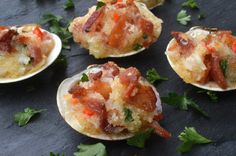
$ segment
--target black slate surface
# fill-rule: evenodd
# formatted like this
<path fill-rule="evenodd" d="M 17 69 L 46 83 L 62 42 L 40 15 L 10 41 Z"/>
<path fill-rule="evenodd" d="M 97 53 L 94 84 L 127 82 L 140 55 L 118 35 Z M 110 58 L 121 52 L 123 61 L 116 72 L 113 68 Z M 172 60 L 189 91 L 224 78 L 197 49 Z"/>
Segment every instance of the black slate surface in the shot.
<path fill-rule="evenodd" d="M 211 156 L 232 156 L 236 155 L 236 97 L 235 91 L 219 94 L 219 103 L 212 103 L 207 96 L 195 93 L 200 89 L 184 83 L 174 72 L 170 67 L 164 54 L 165 48 L 168 42 L 171 38 L 170 33 L 172 30 L 179 31 L 187 31 L 191 26 L 198 25 L 218 27 L 231 30 L 236 34 L 236 0 L 197 0 L 202 11 L 207 18 L 201 21 L 197 20 L 198 10 L 194 11 L 187 9 L 192 16 L 192 22 L 187 26 L 182 26 L 176 22 L 176 15 L 181 9 L 180 5 L 184 0 L 167 0 L 167 2 L 162 6 L 153 10 L 154 14 L 163 19 L 163 31 L 158 42 L 157 42 L 144 52 L 140 54 L 126 58 L 114 59 L 105 59 L 97 60 L 87 54 L 87 50 L 81 48 L 73 43 L 72 50 L 64 52 L 67 57 L 68 63 L 67 67 L 56 65 L 52 66 L 38 75 L 26 81 L 10 84 L 0 84 L 0 156 L 47 156 L 51 152 L 65 153 L 66 156 L 71 156 L 79 143 L 96 143 L 100 140 L 91 139 L 76 132 L 65 123 L 58 111 L 56 104 L 56 94 L 57 88 L 62 80 L 75 74 L 83 70 L 88 65 L 96 63 L 104 63 L 109 60 L 113 60 L 120 65 L 125 67 L 132 66 L 136 66 L 145 74 L 146 70 L 152 67 L 156 68 L 163 75 L 169 77 L 169 81 L 163 82 L 155 85 L 162 96 L 167 95 L 170 91 L 174 91 L 180 94 L 187 90 L 189 94 L 209 115 L 211 119 L 207 119 L 191 111 L 187 112 L 177 110 L 165 104 L 163 106 L 165 118 L 161 124 L 172 133 L 173 137 L 169 140 L 165 140 L 157 136 L 152 136 L 145 149 L 139 149 L 126 145 L 125 141 L 112 142 L 106 141 L 101 141 L 106 145 L 109 156 L 175 156 L 182 155 L 176 152 L 176 147 L 181 144 L 177 137 L 179 133 L 183 130 L 185 126 L 194 126 L 201 133 L 215 141 L 213 144 L 198 146 L 185 155 L 198 156 L 202 156 L 206 155 Z M 95 0 L 74 0 L 76 7 L 73 11 L 66 11 L 62 8 L 66 0 L 0 0 L 0 25 L 20 25 L 26 23 L 37 23 L 43 14 L 51 12 L 55 14 L 61 15 L 69 20 L 74 17 L 83 15 L 87 12 L 87 8 L 96 3 Z M 14 122 L 14 114 L 29 106 L 36 108 L 45 108 L 48 110 L 37 117 L 25 127 L 18 127 Z"/>

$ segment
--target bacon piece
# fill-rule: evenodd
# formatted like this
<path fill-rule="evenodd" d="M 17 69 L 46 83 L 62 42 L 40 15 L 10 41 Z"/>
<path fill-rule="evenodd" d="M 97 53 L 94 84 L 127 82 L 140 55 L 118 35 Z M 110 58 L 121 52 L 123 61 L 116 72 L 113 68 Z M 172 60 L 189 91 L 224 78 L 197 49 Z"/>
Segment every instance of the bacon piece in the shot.
<path fill-rule="evenodd" d="M 164 115 L 161 113 L 162 114 L 155 115 L 153 119 L 158 122 L 164 119 Z"/>
<path fill-rule="evenodd" d="M 123 71 L 119 74 L 120 82 L 125 85 L 129 85 L 131 83 L 135 84 L 138 83 L 139 77 L 140 79 L 141 74 L 138 70 L 138 69 L 134 67 L 130 67 L 128 68 L 124 71 Z"/>
<path fill-rule="evenodd" d="M 82 30 L 86 32 L 90 32 L 92 30 L 90 30 L 94 24 L 98 19 L 102 14 L 103 16 L 104 11 L 104 7 L 103 7 L 98 10 L 94 11 L 90 17 L 88 19 L 84 25 L 82 29 Z"/>
<path fill-rule="evenodd" d="M 151 125 L 152 129 L 153 127 L 155 131 L 155 133 L 164 138 L 167 139 L 171 138 L 171 133 L 167 131 L 167 130 L 160 126 L 160 125 L 157 121 L 153 121 Z"/>
<path fill-rule="evenodd" d="M 211 77 L 221 88 L 226 89 L 227 87 L 227 83 L 226 81 L 223 73 L 220 66 L 220 59 L 218 55 L 214 53 L 213 52 L 211 59 L 211 66 L 212 68 L 210 73 L 211 75 Z"/>
<path fill-rule="evenodd" d="M 152 112 L 156 109 L 156 105 L 157 99 L 155 94 L 152 88 L 153 87 L 140 85 L 136 88 L 138 89 L 137 93 L 133 96 L 129 96 L 129 98 L 124 98 L 124 100 L 126 103 L 134 106 L 145 111 Z"/>
<path fill-rule="evenodd" d="M 99 93 L 103 96 L 105 100 L 109 99 L 110 94 L 112 90 L 111 89 L 111 85 L 110 87 L 109 83 L 103 82 L 99 80 L 98 80 L 94 81 L 94 82 L 91 88 L 88 89 Z"/>
<path fill-rule="evenodd" d="M 104 72 L 100 71 L 96 73 L 91 73 L 89 74 L 89 78 L 95 81 L 96 80 L 100 79 L 103 73 Z"/>
<path fill-rule="evenodd" d="M 109 61 L 109 62 L 102 65 L 103 69 L 108 70 L 112 70 L 112 74 L 113 76 L 117 76 L 120 72 L 120 71 L 117 65 L 113 62 Z"/>
<path fill-rule="evenodd" d="M 141 18 L 139 22 L 140 27 L 143 33 L 147 34 L 151 36 L 152 36 L 154 28 L 154 27 L 153 23 L 143 18 Z"/>
<path fill-rule="evenodd" d="M 211 69 L 211 56 L 212 58 L 211 54 L 206 54 L 208 55 L 205 55 L 204 59 L 204 63 L 207 69 L 205 71 L 204 75 L 199 82 L 203 84 L 207 83 L 210 79 L 211 77 L 210 73 Z"/>
<path fill-rule="evenodd" d="M 71 96 L 74 98 L 79 98 L 83 97 L 87 95 L 87 90 L 79 85 L 80 84 L 77 84 L 73 86 L 68 92 L 73 95 Z"/>
<path fill-rule="evenodd" d="M 0 37 L 0 51 L 9 52 L 10 52 L 12 48 L 11 43 L 11 41 L 14 35 L 15 35 L 18 33 L 14 30 L 9 30 L 7 31 L 1 32 Z"/>

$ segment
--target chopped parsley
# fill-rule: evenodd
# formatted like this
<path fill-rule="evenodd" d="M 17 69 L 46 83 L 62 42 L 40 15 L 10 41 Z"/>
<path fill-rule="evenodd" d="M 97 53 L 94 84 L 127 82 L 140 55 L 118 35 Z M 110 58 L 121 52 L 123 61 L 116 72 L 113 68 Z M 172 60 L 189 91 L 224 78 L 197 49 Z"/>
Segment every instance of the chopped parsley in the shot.
<path fill-rule="evenodd" d="M 139 148 L 143 148 L 145 147 L 145 143 L 148 138 L 150 138 L 151 134 L 153 133 L 153 129 L 147 129 L 146 131 L 138 133 L 134 136 L 131 138 L 127 139 L 127 144 L 131 146 L 134 146 Z"/>
<path fill-rule="evenodd" d="M 146 77 L 149 82 L 153 84 L 158 81 L 164 81 L 168 80 L 168 78 L 160 76 L 160 75 L 156 70 L 155 68 L 151 68 L 153 69 L 149 69 L 146 73 Z"/>
<path fill-rule="evenodd" d="M 15 114 L 15 121 L 18 125 L 19 126 L 24 126 L 29 122 L 31 118 L 37 114 L 41 113 L 42 112 L 47 110 L 45 109 L 41 109 L 39 110 L 33 109 L 29 107 L 28 107 L 24 109 L 24 112 L 19 112 Z"/>
<path fill-rule="evenodd" d="M 89 81 L 89 80 L 88 76 L 84 73 L 83 72 L 81 79 L 80 80 L 81 82 L 85 82 Z"/>
<path fill-rule="evenodd" d="M 88 145 L 84 144 L 80 144 L 77 148 L 78 148 L 78 151 L 74 153 L 74 156 L 107 156 L 106 147 L 101 143 L 96 143 L 98 144 Z"/>
<path fill-rule="evenodd" d="M 220 61 L 220 66 L 222 71 L 224 75 L 225 77 L 226 75 L 226 73 L 228 65 L 228 61 L 225 59 L 224 59 Z"/>
<path fill-rule="evenodd" d="M 143 46 L 139 44 L 135 44 L 133 47 L 133 50 L 136 51 L 141 50 L 139 49 L 143 48 Z"/>
<path fill-rule="evenodd" d="M 126 108 L 123 109 L 123 110 L 125 118 L 125 122 L 130 122 L 134 121 L 133 117 L 132 116 L 132 111 L 130 109 Z"/>
<path fill-rule="evenodd" d="M 189 24 L 187 23 L 191 21 L 191 16 L 186 13 L 186 10 L 181 10 L 177 15 L 177 20 L 180 24 L 185 25 Z"/>
<path fill-rule="evenodd" d="M 183 3 L 182 4 L 183 7 L 187 7 L 193 9 L 199 9 L 199 7 L 196 1 L 194 0 L 187 0 Z"/>
<path fill-rule="evenodd" d="M 97 10 L 106 5 L 106 3 L 99 1 L 97 3 L 96 10 Z"/>
<path fill-rule="evenodd" d="M 68 10 L 71 9 L 75 8 L 73 0 L 67 0 L 64 6 L 64 9 Z"/>
<path fill-rule="evenodd" d="M 61 22 L 63 18 L 61 16 L 57 16 L 49 13 L 50 14 L 47 14 L 43 15 L 43 16 L 40 23 L 43 24 L 48 24 L 49 26 L 50 32 L 54 33 L 58 35 L 62 41 L 63 45 L 61 46 L 65 49 L 70 49 L 70 47 L 69 43 L 72 38 L 72 34 L 70 33 L 68 29 L 68 24 L 66 24 L 67 26 L 63 26 L 62 22 Z"/>
<path fill-rule="evenodd" d="M 212 141 L 199 134 L 195 129 L 196 128 L 190 127 L 185 127 L 185 130 L 183 132 L 182 131 L 178 137 L 181 142 L 182 140 L 183 144 L 181 146 L 177 147 L 177 151 L 183 153 L 190 151 L 193 145 L 198 144 L 207 144 L 212 142 Z"/>
<path fill-rule="evenodd" d="M 167 104 L 171 105 L 180 109 L 181 110 L 185 110 L 185 111 L 189 109 L 189 107 L 193 109 L 205 117 L 208 117 L 208 114 L 199 107 L 200 106 L 196 104 L 193 100 L 188 97 L 187 98 L 187 94 L 185 92 L 183 96 L 181 95 L 177 95 L 176 93 L 172 92 L 170 93 L 169 93 L 167 97 L 161 97 L 162 102 L 163 102 Z"/>

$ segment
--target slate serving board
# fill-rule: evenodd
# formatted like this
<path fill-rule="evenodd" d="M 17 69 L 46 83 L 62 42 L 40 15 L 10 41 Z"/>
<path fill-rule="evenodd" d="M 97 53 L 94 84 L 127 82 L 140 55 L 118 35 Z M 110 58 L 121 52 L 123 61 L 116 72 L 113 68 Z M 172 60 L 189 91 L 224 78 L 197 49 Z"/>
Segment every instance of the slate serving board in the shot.
<path fill-rule="evenodd" d="M 186 91 L 209 115 L 211 119 L 207 119 L 191 111 L 187 112 L 177 110 L 165 104 L 163 106 L 165 118 L 161 124 L 172 133 L 173 137 L 169 140 L 165 140 L 157 136 L 153 135 L 147 144 L 145 149 L 139 149 L 126 145 L 125 141 L 112 142 L 106 141 L 101 141 L 106 145 L 109 156 L 175 156 L 182 155 L 176 152 L 176 147 L 181 144 L 177 137 L 179 133 L 183 130 L 185 126 L 194 126 L 201 133 L 215 141 L 213 144 L 196 147 L 185 155 L 202 156 L 206 155 L 211 156 L 232 156 L 236 155 L 236 96 L 235 91 L 219 94 L 219 102 L 213 103 L 209 100 L 207 96 L 195 93 L 200 89 L 184 83 L 175 73 L 170 67 L 164 54 L 166 46 L 171 38 L 170 33 L 172 30 L 179 31 L 187 31 L 191 26 L 198 25 L 217 27 L 231 30 L 236 34 L 236 0 L 198 0 L 201 11 L 205 14 L 206 19 L 199 21 L 197 17 L 199 10 L 192 11 L 187 9 L 192 16 L 192 22 L 187 26 L 182 26 L 176 22 L 176 15 L 181 9 L 180 5 L 184 0 L 167 0 L 166 4 L 151 11 L 164 20 L 163 30 L 159 40 L 146 51 L 137 55 L 125 58 L 115 59 L 103 59 L 97 60 L 92 56 L 88 55 L 87 50 L 81 48 L 75 44 L 72 44 L 72 50 L 63 52 L 66 55 L 68 63 L 67 67 L 60 65 L 53 65 L 38 75 L 28 80 L 11 84 L 0 84 L 0 156 L 48 156 L 50 152 L 65 153 L 66 156 L 71 156 L 79 143 L 96 143 L 100 140 L 91 139 L 78 133 L 68 126 L 59 114 L 56 104 L 56 94 L 57 88 L 62 80 L 75 74 L 81 71 L 89 65 L 97 63 L 104 63 L 109 60 L 114 61 L 123 67 L 135 66 L 139 68 L 144 75 L 147 69 L 154 67 L 163 75 L 169 77 L 169 81 L 163 82 L 155 85 L 162 96 L 167 95 L 171 90 L 180 94 Z M 66 11 L 62 8 L 66 0 L 0 0 L 0 25 L 20 25 L 26 23 L 32 23 L 39 22 L 40 17 L 44 14 L 50 12 L 67 18 L 68 20 L 74 17 L 84 15 L 89 7 L 96 3 L 95 0 L 74 0 L 76 7 L 73 11 Z M 36 108 L 44 108 L 48 110 L 37 117 L 25 127 L 20 128 L 14 122 L 14 114 L 29 106 Z"/>

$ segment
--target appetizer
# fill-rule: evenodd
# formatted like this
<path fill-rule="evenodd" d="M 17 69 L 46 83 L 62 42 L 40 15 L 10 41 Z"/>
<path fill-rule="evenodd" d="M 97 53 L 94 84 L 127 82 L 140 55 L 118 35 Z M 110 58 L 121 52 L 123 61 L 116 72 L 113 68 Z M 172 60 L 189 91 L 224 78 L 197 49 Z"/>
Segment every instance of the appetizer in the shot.
<path fill-rule="evenodd" d="M 232 31 L 223 30 L 219 30 L 215 28 L 192 27 L 189 31 L 185 33 L 179 32 L 172 32 L 172 36 L 175 37 L 170 42 L 167 48 L 166 53 L 168 59 L 172 67 L 175 71 L 186 83 L 190 83 L 201 88 L 210 90 L 219 91 L 231 90 L 236 88 L 236 37 L 232 35 Z"/>
<path fill-rule="evenodd" d="M 70 25 L 69 30 L 73 35 L 74 41 L 79 43 L 83 47 L 89 49 L 90 53 L 97 58 L 112 57 L 122 57 L 132 55 L 137 53 L 147 48 L 156 41 L 159 36 L 161 32 L 161 26 L 162 20 L 158 18 L 149 11 L 144 4 L 130 0 L 125 0 L 112 3 L 100 4 L 101 2 L 96 6 L 91 7 L 88 12 L 85 16 L 74 19 Z"/>
<path fill-rule="evenodd" d="M 152 9 L 156 7 L 157 6 L 163 5 L 162 4 L 166 1 L 164 0 L 135 0 L 135 1 L 143 3 L 150 9 Z M 105 3 L 112 2 L 123 1 L 121 0 L 98 0 L 103 2 Z"/>
<path fill-rule="evenodd" d="M 36 72 L 40 70 L 52 60 L 48 60 L 48 57 L 51 56 L 51 52 L 55 51 L 57 48 L 57 55 L 60 51 L 60 39 L 54 35 L 40 28 L 40 26 L 33 24 L 25 25 L 21 27 L 16 27 L 0 26 L 0 83 L 10 82 L 19 80 L 21 78 Z M 58 47 L 54 48 L 56 44 Z"/>
<path fill-rule="evenodd" d="M 62 82 L 58 90 L 57 97 L 57 102 L 60 113 L 68 124 L 77 131 L 91 137 L 106 140 L 119 140 L 128 138 L 133 136 L 135 133 L 144 131 L 149 128 L 153 128 L 157 134 L 165 138 L 170 138 L 170 133 L 160 126 L 158 122 L 162 119 L 162 109 L 159 95 L 154 87 L 143 78 L 136 67 L 125 68 L 118 67 L 114 62 L 109 62 L 104 64 L 91 66 L 86 70 Z"/>

